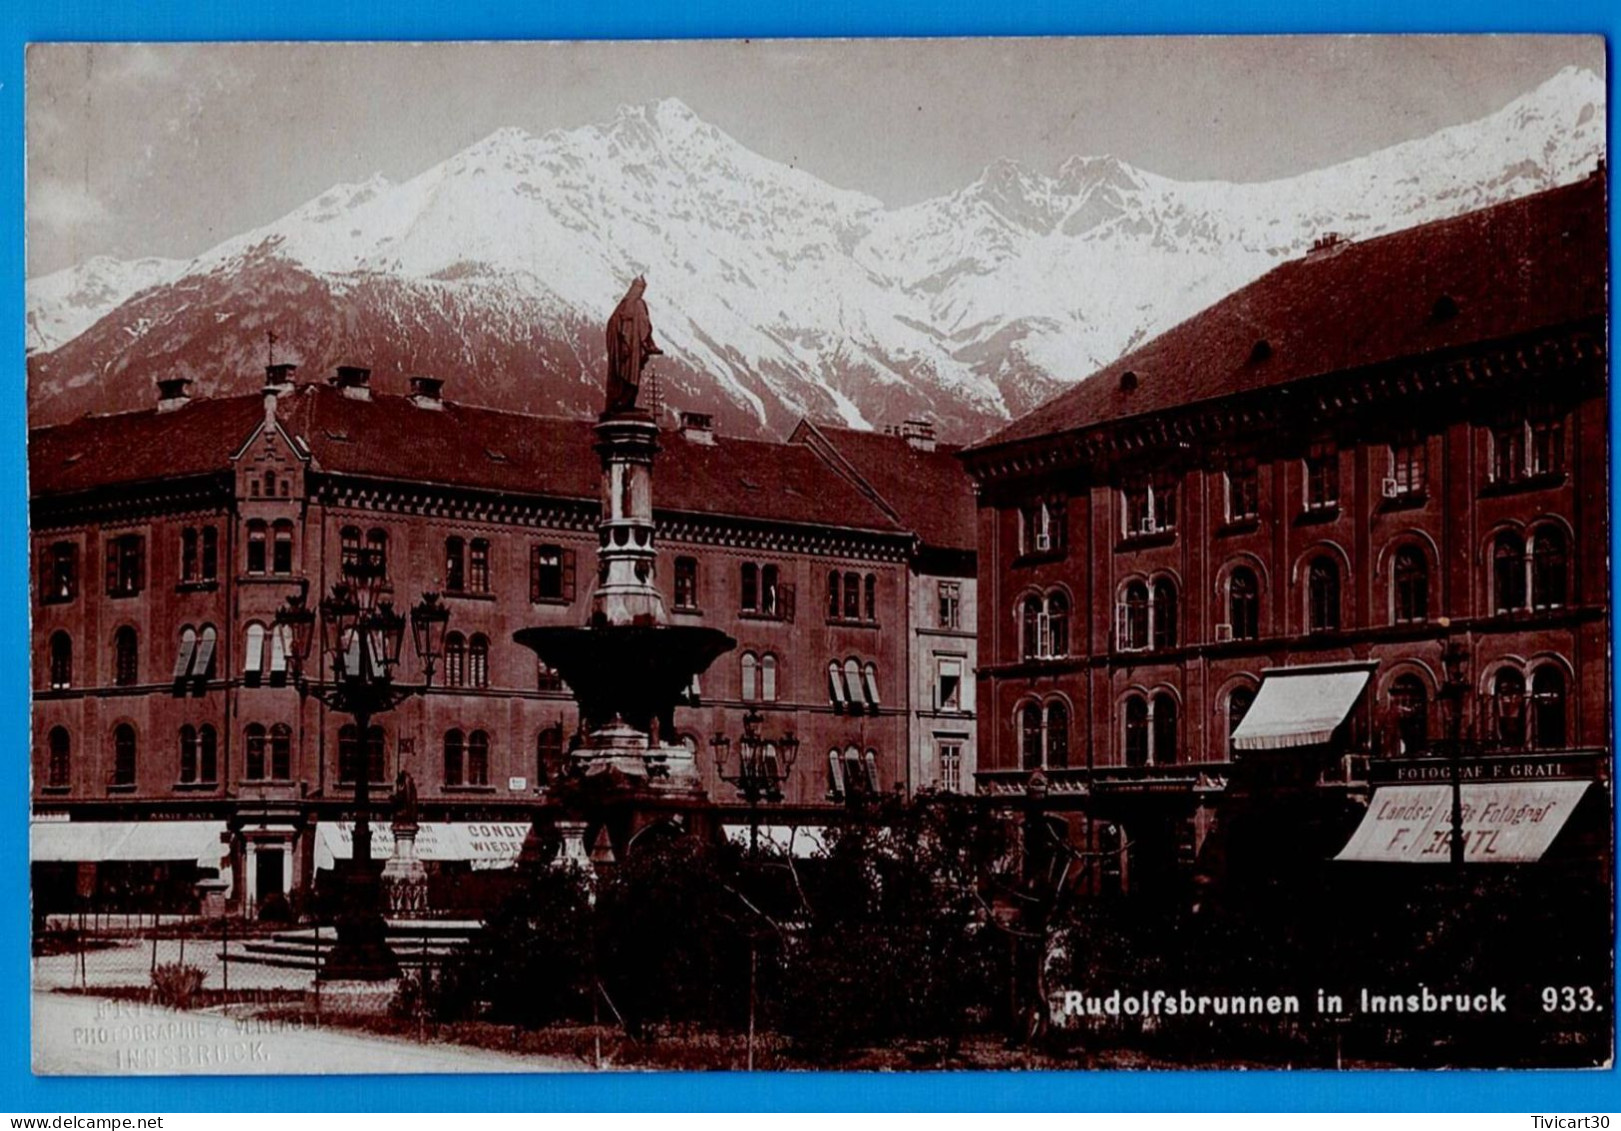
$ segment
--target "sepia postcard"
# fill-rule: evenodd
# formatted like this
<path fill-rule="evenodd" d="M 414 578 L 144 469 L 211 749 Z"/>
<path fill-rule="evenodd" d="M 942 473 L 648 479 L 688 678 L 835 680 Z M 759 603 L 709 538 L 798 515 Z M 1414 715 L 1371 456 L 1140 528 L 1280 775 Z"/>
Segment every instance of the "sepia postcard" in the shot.
<path fill-rule="evenodd" d="M 43 43 L 27 51 L 27 337 L 32 1065 L 42 1075 L 579 1072 L 653 1070 L 1608 1068 L 1614 1039 L 1606 60 L 1601 37 L 1519 35 L 501 43 Z"/>

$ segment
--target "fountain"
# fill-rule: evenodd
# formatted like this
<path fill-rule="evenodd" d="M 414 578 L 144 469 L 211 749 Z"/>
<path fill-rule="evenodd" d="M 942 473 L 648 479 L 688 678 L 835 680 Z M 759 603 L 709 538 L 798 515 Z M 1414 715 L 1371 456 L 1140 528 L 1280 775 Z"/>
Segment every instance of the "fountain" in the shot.
<path fill-rule="evenodd" d="M 642 366 L 657 352 L 641 293 L 646 284 L 638 278 L 608 322 L 609 375 L 605 408 L 596 426 L 596 448 L 602 464 L 598 573 L 586 625 L 530 627 L 514 633 L 514 640 L 534 650 L 568 685 L 580 709 L 581 733 L 570 753 L 568 778 L 593 804 L 617 807 L 622 819 L 611 820 L 610 837 L 621 847 L 649 812 L 700 806 L 706 798 L 693 752 L 679 742 L 674 723 L 675 705 L 716 658 L 736 647 L 736 640 L 718 629 L 670 624 L 662 597 L 655 585 L 656 557 L 652 511 L 652 466 L 659 447 L 655 417 L 635 404 Z"/>

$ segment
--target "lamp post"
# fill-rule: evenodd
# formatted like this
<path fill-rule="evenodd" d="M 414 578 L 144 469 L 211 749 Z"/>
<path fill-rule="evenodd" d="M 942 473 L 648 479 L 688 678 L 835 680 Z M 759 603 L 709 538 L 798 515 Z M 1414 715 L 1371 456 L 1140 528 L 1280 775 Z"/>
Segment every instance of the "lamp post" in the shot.
<path fill-rule="evenodd" d="M 1450 861 L 1454 868 L 1462 868 L 1465 852 L 1461 798 L 1461 780 L 1462 728 L 1465 702 L 1468 691 L 1468 649 L 1449 634 L 1441 658 L 1445 680 L 1443 690 L 1450 706 L 1448 755 L 1452 796 L 1450 847 Z"/>
<path fill-rule="evenodd" d="M 427 592 L 409 614 L 413 643 L 425 671 L 422 685 L 396 683 L 393 674 L 399 662 L 408 618 L 396 610 L 382 550 L 368 547 L 351 553 L 342 564 L 342 577 L 313 609 L 307 603 L 307 591 L 289 595 L 275 618 L 277 631 L 286 634 L 293 679 L 301 695 L 314 697 L 334 711 L 353 717 L 357 734 L 352 861 L 345 884 L 344 910 L 339 915 L 337 942 L 322 971 L 325 976 L 376 981 L 396 975 L 399 967 L 386 944 L 379 873 L 371 856 L 371 720 L 429 687 L 442 650 L 449 611 L 436 592 Z M 315 679 L 306 678 L 305 667 L 320 637 Z"/>
<path fill-rule="evenodd" d="M 718 731 L 711 740 L 718 775 L 721 780 L 736 787 L 748 806 L 750 821 L 750 856 L 757 856 L 758 846 L 759 808 L 762 802 L 780 802 L 783 798 L 782 784 L 788 779 L 798 752 L 799 739 L 790 731 L 775 739 L 769 739 L 760 734 L 764 719 L 756 709 L 750 709 L 743 719 L 743 733 L 738 743 L 739 751 L 736 766 L 728 768 L 733 740 Z"/>

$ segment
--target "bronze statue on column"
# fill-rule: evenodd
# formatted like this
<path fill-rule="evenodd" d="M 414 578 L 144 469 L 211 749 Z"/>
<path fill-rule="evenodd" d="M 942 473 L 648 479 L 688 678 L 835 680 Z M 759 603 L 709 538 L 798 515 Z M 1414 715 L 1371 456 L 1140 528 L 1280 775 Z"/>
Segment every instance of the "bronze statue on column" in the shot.
<path fill-rule="evenodd" d="M 654 343 L 648 308 L 642 296 L 646 288 L 646 278 L 637 276 L 607 322 L 606 339 L 608 365 L 605 416 L 635 409 L 642 370 L 650 358 L 664 353 Z"/>

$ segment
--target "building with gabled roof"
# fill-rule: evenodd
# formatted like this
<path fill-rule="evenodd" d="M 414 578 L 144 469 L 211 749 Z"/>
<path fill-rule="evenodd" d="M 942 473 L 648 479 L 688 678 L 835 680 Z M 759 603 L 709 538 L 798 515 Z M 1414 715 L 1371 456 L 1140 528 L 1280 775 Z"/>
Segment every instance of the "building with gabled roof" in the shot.
<path fill-rule="evenodd" d="M 1435 753 L 1454 732 L 1509 767 L 1542 762 L 1578 776 L 1603 773 L 1610 731 L 1606 180 L 1601 170 L 1581 182 L 1364 242 L 1333 237 L 1126 355 L 961 455 L 979 488 L 979 788 L 1017 797 L 1034 788 L 1122 875 L 1189 876 L 1235 776 L 1247 765 L 1365 800 L 1372 782 Z M 1464 705 L 1452 723 L 1453 689 L 1442 658 L 1449 646 L 1464 650 Z M 1296 677 L 1269 694 L 1269 677 Z"/>
<path fill-rule="evenodd" d="M 347 852 L 346 825 L 358 773 L 387 782 L 402 768 L 415 777 L 423 819 L 451 872 L 493 863 L 456 858 L 456 844 L 520 844 L 561 766 L 578 722 L 569 692 L 512 634 L 531 625 L 584 623 L 596 553 L 600 481 L 592 422 L 530 417 L 455 404 L 436 379 L 418 378 L 409 397 L 375 393 L 364 368 L 343 367 L 327 382 L 296 381 L 292 366 L 268 366 L 262 396 L 188 398 L 184 381 L 164 382 L 157 408 L 33 430 L 29 438 L 32 540 L 37 567 L 34 614 L 33 805 L 42 900 L 66 896 L 77 864 L 114 841 L 136 854 L 167 853 L 172 877 L 223 865 L 242 910 L 310 883 Z M 905 519 L 921 509 L 880 500 L 808 445 L 717 437 L 702 416 L 691 415 L 661 433 L 655 498 L 660 582 L 672 622 L 718 626 L 739 641 L 692 689 L 675 722 L 703 768 L 710 798 L 743 820 L 741 801 L 715 774 L 710 737 L 740 734 L 745 713 L 759 711 L 767 734 L 794 732 L 801 751 L 775 822 L 821 822 L 857 792 L 909 790 L 911 564 L 923 543 Z M 296 690 L 273 618 L 285 599 L 305 583 L 318 594 L 337 580 L 344 555 L 363 545 L 383 550 L 398 602 L 439 590 L 452 610 L 445 657 L 431 691 L 378 718 L 369 736 Z M 102 868 L 105 900 L 135 898 L 145 862 L 121 857 Z M 834 613 L 822 598 L 830 571 L 859 597 Z M 116 836 L 161 819 L 163 836 Z M 408 655 L 400 678 L 421 679 Z"/>

